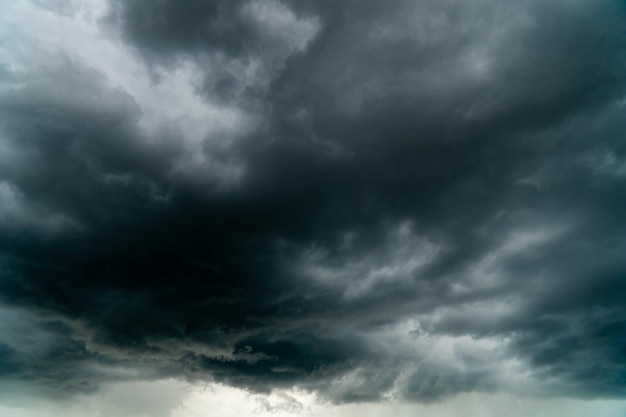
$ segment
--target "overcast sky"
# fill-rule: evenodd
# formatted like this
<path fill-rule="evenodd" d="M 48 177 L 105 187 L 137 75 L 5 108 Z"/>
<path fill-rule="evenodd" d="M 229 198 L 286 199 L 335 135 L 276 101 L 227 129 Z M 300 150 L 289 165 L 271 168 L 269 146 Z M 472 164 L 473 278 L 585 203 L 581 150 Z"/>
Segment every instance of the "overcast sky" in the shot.
<path fill-rule="evenodd" d="M 626 416 L 626 2 L 619 0 L 13 0 L 0 2 L 0 416 L 31 417 L 366 416 L 488 417 L 549 416 Z"/>

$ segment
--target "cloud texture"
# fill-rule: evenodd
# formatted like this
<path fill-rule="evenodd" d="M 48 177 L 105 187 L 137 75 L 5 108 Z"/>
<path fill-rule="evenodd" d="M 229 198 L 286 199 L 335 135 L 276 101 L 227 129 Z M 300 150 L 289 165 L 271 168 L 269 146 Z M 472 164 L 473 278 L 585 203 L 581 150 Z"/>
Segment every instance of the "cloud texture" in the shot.
<path fill-rule="evenodd" d="M 376 401 L 391 398 L 427 402 L 464 392 L 504 391 L 518 394 L 623 398 L 626 393 L 626 241 L 625 52 L 626 9 L 618 0 L 430 1 L 179 1 L 42 2 L 21 0 L 0 7 L 0 309 L 0 379 L 5 383 L 65 394 L 95 390 L 103 382 L 178 377 L 219 382 L 259 392 L 292 387 L 311 390 L 334 402 Z"/>

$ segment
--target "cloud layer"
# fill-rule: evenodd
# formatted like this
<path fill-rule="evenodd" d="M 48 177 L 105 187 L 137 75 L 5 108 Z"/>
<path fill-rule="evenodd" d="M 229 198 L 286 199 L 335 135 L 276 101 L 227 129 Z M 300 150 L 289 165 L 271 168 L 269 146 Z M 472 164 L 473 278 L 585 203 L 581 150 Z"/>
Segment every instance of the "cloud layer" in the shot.
<path fill-rule="evenodd" d="M 625 111 L 624 5 L 614 0 L 521 1 L 510 5 L 495 1 L 320 1 L 164 1 L 56 2 L 53 6 L 22 0 L 0 7 L 0 291 L 3 322 L 0 334 L 0 379 L 47 392 L 89 392 L 105 382 L 172 377 L 215 381 L 260 392 L 298 386 L 336 402 L 375 401 L 390 398 L 429 402 L 463 392 L 504 392 L 582 397 L 624 397 L 626 380 L 626 290 L 624 252 Z"/>

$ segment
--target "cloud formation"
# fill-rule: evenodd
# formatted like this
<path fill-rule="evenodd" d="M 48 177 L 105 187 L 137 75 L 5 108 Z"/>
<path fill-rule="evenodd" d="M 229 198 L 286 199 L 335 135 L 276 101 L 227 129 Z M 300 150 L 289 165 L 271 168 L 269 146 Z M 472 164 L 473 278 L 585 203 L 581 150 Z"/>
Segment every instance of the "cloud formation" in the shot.
<path fill-rule="evenodd" d="M 493 0 L 397 1 L 203 1 L 196 0 L 59 2 L 44 8 L 43 2 L 22 0 L 1 7 L 0 94 L 0 294 L 3 322 L 0 337 L 0 377 L 3 381 L 68 394 L 93 390 L 104 382 L 173 377 L 214 381 L 263 393 L 275 388 L 302 388 L 338 403 L 397 399 L 430 402 L 463 392 L 505 392 L 590 398 L 624 396 L 626 334 L 624 238 L 625 120 L 624 4 L 615 0 L 523 1 L 507 5 Z"/>

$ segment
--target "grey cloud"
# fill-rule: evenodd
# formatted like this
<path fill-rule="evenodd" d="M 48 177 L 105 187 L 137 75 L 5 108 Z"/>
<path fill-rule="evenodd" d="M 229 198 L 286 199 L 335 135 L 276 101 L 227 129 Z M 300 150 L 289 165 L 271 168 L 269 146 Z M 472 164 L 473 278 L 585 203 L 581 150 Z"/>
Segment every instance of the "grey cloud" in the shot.
<path fill-rule="evenodd" d="M 0 173 L 0 250 L 4 264 L 0 281 L 1 302 L 59 319 L 46 333 L 65 337 L 65 347 L 34 359 L 17 349 L 26 343 L 14 332 L 0 351 L 5 378 L 68 390 L 85 380 L 89 388 L 108 378 L 91 366 L 140 370 L 133 378 L 167 376 L 214 380 L 262 392 L 292 385 L 314 390 L 336 402 L 379 401 L 390 396 L 426 402 L 469 391 L 541 391 L 570 396 L 622 396 L 626 371 L 623 366 L 624 288 L 622 170 L 624 5 L 608 1 L 499 4 L 492 2 L 341 2 L 114 2 L 102 26 L 114 31 L 154 69 L 166 73 L 191 60 L 203 73 L 196 91 L 208 105 L 232 106 L 262 122 L 234 139 L 222 131 L 193 139 L 203 163 L 241 166 L 241 176 L 231 183 L 193 169 L 179 170 L 189 158 L 184 124 L 151 131 L 141 126 L 142 102 L 75 57 L 55 57 L 32 72 L 5 71 L 2 76 L 11 87 L 0 92 L 3 134 Z M 46 219 L 67 219 L 51 234 Z"/>
<path fill-rule="evenodd" d="M 30 0 L 38 7 L 42 8 L 46 10 L 66 16 L 73 16 L 79 8 L 76 0 L 55 0 L 51 1 L 41 0 Z"/>

